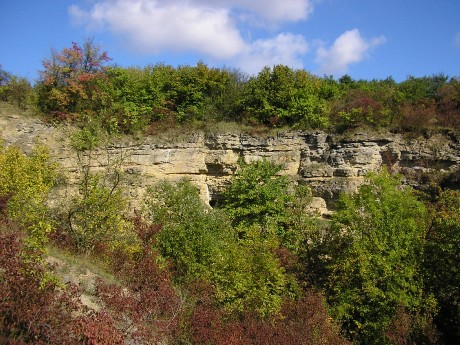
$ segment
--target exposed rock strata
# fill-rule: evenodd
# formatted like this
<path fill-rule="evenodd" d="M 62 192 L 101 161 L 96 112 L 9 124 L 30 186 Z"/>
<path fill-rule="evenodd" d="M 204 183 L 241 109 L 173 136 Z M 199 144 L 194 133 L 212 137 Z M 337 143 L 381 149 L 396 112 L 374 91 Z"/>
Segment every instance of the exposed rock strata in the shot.
<path fill-rule="evenodd" d="M 93 153 L 92 166 L 95 170 L 104 168 L 108 160 L 122 156 L 121 168 L 125 172 L 129 191 L 133 199 L 140 198 L 146 187 L 159 180 L 177 180 L 184 177 L 190 178 L 199 188 L 205 201 L 211 202 L 217 198 L 237 168 L 238 158 L 248 162 L 263 158 L 273 161 L 284 166 L 283 174 L 300 183 L 308 183 L 313 189 L 315 197 L 315 207 L 322 212 L 326 212 L 325 206 L 331 207 L 341 191 L 354 191 L 363 181 L 366 174 L 371 171 L 375 171 L 384 164 L 397 171 L 409 171 L 413 172 L 437 170 L 446 172 L 458 170 L 460 165 L 460 145 L 458 139 L 442 134 L 436 134 L 428 138 L 420 137 L 409 139 L 401 135 L 388 133 L 382 134 L 356 133 L 345 136 L 333 135 L 318 131 L 306 132 L 295 131 L 281 133 L 267 137 L 256 137 L 246 134 L 213 134 L 197 133 L 182 142 L 170 143 L 159 142 L 153 137 L 144 138 L 137 142 L 122 141 Z M 43 143 L 50 147 L 53 156 L 66 170 L 70 181 L 74 180 L 78 165 L 76 154 L 70 149 L 69 140 L 72 127 L 54 127 L 35 119 L 3 115 L 0 119 L 1 136 L 6 145 L 17 145 L 27 152 L 37 143 Z"/>

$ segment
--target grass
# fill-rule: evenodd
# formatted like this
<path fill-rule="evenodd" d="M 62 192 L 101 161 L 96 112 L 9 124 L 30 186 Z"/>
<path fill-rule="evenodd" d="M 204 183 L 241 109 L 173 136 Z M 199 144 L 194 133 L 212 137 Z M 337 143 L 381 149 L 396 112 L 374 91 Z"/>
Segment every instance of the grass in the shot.
<path fill-rule="evenodd" d="M 56 268 L 55 274 L 62 280 L 63 277 L 70 274 L 79 275 L 85 274 L 89 271 L 93 275 L 110 284 L 120 284 L 119 280 L 105 268 L 105 263 L 101 261 L 102 260 L 93 256 L 80 254 L 76 254 L 53 245 L 48 245 L 47 250 L 49 257 L 57 259 L 64 263 Z"/>
<path fill-rule="evenodd" d="M 12 103 L 4 101 L 0 101 L 0 116 L 15 115 L 30 117 L 36 116 L 37 114 L 33 107 L 29 106 L 25 109 L 20 108 L 16 105 Z"/>

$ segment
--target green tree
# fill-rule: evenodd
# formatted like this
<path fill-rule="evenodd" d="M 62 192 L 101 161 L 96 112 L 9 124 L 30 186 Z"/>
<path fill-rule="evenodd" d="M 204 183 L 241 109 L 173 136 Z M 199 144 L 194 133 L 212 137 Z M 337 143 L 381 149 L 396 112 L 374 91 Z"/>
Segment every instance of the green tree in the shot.
<path fill-rule="evenodd" d="M 119 168 L 122 158 L 121 154 L 116 156 L 108 154 L 106 170 L 98 173 L 92 171 L 91 167 L 95 162 L 96 151 L 90 150 L 83 153 L 78 151 L 78 167 L 79 171 L 78 191 L 70 191 L 70 196 L 57 211 L 60 217 L 62 228 L 72 238 L 76 251 L 87 254 L 91 254 L 98 250 L 103 254 L 107 254 L 115 250 L 120 250 L 130 254 L 139 250 L 139 242 L 133 231 L 131 222 L 126 220 L 127 212 L 127 202 L 120 184 L 122 176 Z"/>
<path fill-rule="evenodd" d="M 29 81 L 25 78 L 14 75 L 12 75 L 3 69 L 0 64 L 0 100 L 9 102 L 13 103 L 18 106 L 21 110 L 26 110 L 28 105 L 31 103 L 33 94 L 33 89 Z"/>
<path fill-rule="evenodd" d="M 195 186 L 185 179 L 173 184 L 165 182 L 156 185 L 150 189 L 147 199 L 147 216 L 154 223 L 163 224 L 159 236 L 159 248 L 164 257 L 172 260 L 177 279 L 190 285 L 196 280 L 204 280 L 210 282 L 214 289 L 215 298 L 226 310 L 239 312 L 248 311 L 264 316 L 279 312 L 286 289 L 286 278 L 277 258 L 272 254 L 265 241 L 255 238 L 239 241 L 227 217 L 220 210 L 210 209 L 204 205 Z"/>
<path fill-rule="evenodd" d="M 2 66 L 0 64 L 0 87 L 8 84 L 8 83 L 11 78 L 11 74 L 4 70 Z"/>
<path fill-rule="evenodd" d="M 164 103 L 164 96 L 161 91 L 163 81 L 155 75 L 156 67 L 149 66 L 143 69 L 137 68 L 108 67 L 106 71 L 108 81 L 101 86 L 111 97 L 110 107 L 105 113 L 103 118 L 101 119 L 105 128 L 112 132 L 120 131 L 124 132 L 133 133 L 143 129 L 146 125 L 152 121 L 156 109 L 163 107 Z"/>
<path fill-rule="evenodd" d="M 216 115 L 215 119 L 223 121 L 241 121 L 243 113 L 242 100 L 247 85 L 248 75 L 237 69 L 224 69 L 222 72 L 222 85 L 218 92 L 213 94 L 211 101 L 215 107 Z"/>
<path fill-rule="evenodd" d="M 327 88 L 323 82 L 318 78 L 313 76 L 304 70 L 293 70 L 287 66 L 277 65 L 272 68 L 266 67 L 256 76 L 250 79 L 243 98 L 243 106 L 245 110 L 250 118 L 254 117 L 259 122 L 268 125 L 298 125 L 309 128 L 324 128 L 327 124 L 327 119 L 328 109 L 325 99 L 331 96 L 330 92 L 334 92 L 332 88 Z"/>
<path fill-rule="evenodd" d="M 197 188 L 187 180 L 182 180 L 174 184 L 166 182 L 159 183 L 149 189 L 148 196 L 146 201 L 148 216 L 151 222 L 164 225 L 159 238 L 161 252 L 165 257 L 173 259 L 175 269 L 180 277 L 184 278 L 209 277 L 209 269 L 219 250 L 219 239 L 221 235 L 225 235 L 227 239 L 230 233 L 227 222 L 214 212 L 208 212 L 200 197 Z"/>
<path fill-rule="evenodd" d="M 425 258 L 424 262 L 427 286 L 430 292 L 434 294 L 438 302 L 440 309 L 436 319 L 436 323 L 440 331 L 445 344 L 457 344 L 460 340 L 460 192 L 447 190 L 441 193 L 434 207 L 434 211 L 431 216 L 432 220 L 427 234 L 426 241 Z"/>
<path fill-rule="evenodd" d="M 424 99 L 432 99 L 436 101 L 440 100 L 440 90 L 446 83 L 448 79 L 446 75 L 440 74 L 436 75 L 419 77 L 410 76 L 404 81 L 399 84 L 399 89 L 404 95 L 406 100 L 412 101 L 416 101 Z"/>
<path fill-rule="evenodd" d="M 7 148 L 0 148 L 0 197 L 6 198 L 7 202 L 7 216 L 25 228 L 28 235 L 26 242 L 32 248 L 43 250 L 47 240 L 47 234 L 52 230 L 52 224 L 46 203 L 49 192 L 57 177 L 57 166 L 50 158 L 48 150 L 43 146 L 36 146 L 28 157 L 16 147 L 11 146 Z"/>
<path fill-rule="evenodd" d="M 25 78 L 21 77 L 13 76 L 10 81 L 5 91 L 7 100 L 15 104 L 18 108 L 22 110 L 26 110 L 28 106 L 32 103 L 33 89 L 29 81 Z"/>
<path fill-rule="evenodd" d="M 424 293 L 424 286 L 421 270 L 423 255 L 423 241 L 425 233 L 427 214 L 424 206 L 409 187 L 401 187 L 400 180 L 384 170 L 376 174 L 372 174 L 367 184 L 361 186 L 358 192 L 352 195 L 343 195 L 333 219 L 332 231 L 342 238 L 342 249 L 335 253 L 329 253 L 333 256 L 332 269 L 327 288 L 328 298 L 333 316 L 342 324 L 342 328 L 351 339 L 361 344 L 390 344 L 391 322 L 398 322 L 395 318 L 399 310 L 411 320 L 409 330 L 400 336 L 408 340 L 425 326 L 433 310 L 435 302 L 431 296 Z"/>
<path fill-rule="evenodd" d="M 262 227 L 262 231 L 270 233 L 270 229 L 274 229 L 276 234 L 283 238 L 288 221 L 288 205 L 292 200 L 292 195 L 288 192 L 289 182 L 287 177 L 275 175 L 281 171 L 282 166 L 274 164 L 269 161 L 264 159 L 249 163 L 239 162 L 239 169 L 233 177 L 231 182 L 223 194 L 223 201 L 222 208 L 230 217 L 234 226 L 241 229 L 241 236 L 245 236 L 245 230 L 255 225 Z"/>

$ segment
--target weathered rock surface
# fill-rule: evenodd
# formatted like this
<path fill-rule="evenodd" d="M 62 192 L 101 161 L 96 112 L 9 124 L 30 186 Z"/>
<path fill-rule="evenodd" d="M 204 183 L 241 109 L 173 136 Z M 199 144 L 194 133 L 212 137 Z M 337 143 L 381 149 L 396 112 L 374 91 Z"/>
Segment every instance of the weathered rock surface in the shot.
<path fill-rule="evenodd" d="M 321 212 L 326 212 L 326 204 L 330 209 L 340 192 L 354 191 L 364 180 L 364 176 L 369 172 L 378 170 L 382 165 L 386 165 L 397 171 L 438 171 L 449 172 L 458 170 L 460 166 L 460 144 L 458 138 L 444 134 L 436 134 L 426 138 L 422 137 L 408 138 L 399 134 L 383 133 L 354 133 L 346 136 L 332 135 L 319 131 L 305 132 L 294 131 L 280 133 L 267 137 L 256 137 L 246 134 L 213 134 L 197 133 L 180 142 L 168 143 L 160 142 L 153 137 L 147 137 L 135 142 L 123 140 L 93 152 L 92 166 L 95 170 L 102 169 L 115 157 L 122 157 L 120 165 L 126 176 L 129 193 L 133 199 L 140 198 L 147 187 L 156 181 L 167 179 L 174 181 L 185 177 L 190 179 L 198 186 L 205 201 L 210 203 L 217 198 L 236 170 L 239 158 L 249 162 L 264 158 L 284 166 L 282 173 L 300 183 L 307 183 L 312 187 L 315 197 L 315 207 Z M 69 147 L 69 138 L 73 129 L 65 126 L 55 127 L 36 119 L 10 115 L 1 115 L 0 120 L 1 135 L 5 145 L 17 145 L 28 153 L 37 142 L 49 146 L 53 156 L 66 170 L 70 182 L 74 178 L 79 164 L 76 153 Z"/>

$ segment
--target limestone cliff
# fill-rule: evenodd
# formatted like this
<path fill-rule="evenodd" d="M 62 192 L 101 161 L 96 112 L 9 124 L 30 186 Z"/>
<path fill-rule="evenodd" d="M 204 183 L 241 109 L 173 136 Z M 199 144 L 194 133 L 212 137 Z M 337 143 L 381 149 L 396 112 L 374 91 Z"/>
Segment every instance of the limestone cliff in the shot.
<path fill-rule="evenodd" d="M 181 141 L 166 143 L 153 137 L 148 137 L 138 140 L 124 139 L 93 152 L 92 168 L 96 170 L 104 168 L 108 157 L 122 157 L 121 166 L 127 177 L 126 181 L 130 195 L 134 200 L 140 198 L 146 187 L 159 180 L 177 180 L 183 177 L 189 178 L 198 186 L 205 201 L 211 203 L 217 198 L 237 168 L 237 162 L 240 158 L 248 162 L 263 158 L 273 161 L 284 166 L 283 174 L 298 182 L 308 183 L 314 191 L 314 207 L 326 213 L 326 206 L 331 207 L 341 191 L 353 191 L 362 183 L 366 174 L 377 169 L 384 164 L 396 171 L 413 173 L 438 171 L 447 173 L 457 171 L 460 166 L 460 143 L 456 135 L 439 133 L 426 137 L 419 136 L 410 138 L 400 134 L 359 132 L 346 135 L 330 134 L 318 131 L 306 132 L 292 131 L 278 133 L 272 136 L 258 137 L 247 134 L 233 134 L 229 133 L 213 134 L 198 132 Z M 50 147 L 53 156 L 62 166 L 68 175 L 69 181 L 73 180 L 78 163 L 75 152 L 70 148 L 69 139 L 72 128 L 67 126 L 54 127 L 36 119 L 10 115 L 1 115 L 0 120 L 1 135 L 5 145 L 17 145 L 27 152 L 37 143 L 42 143 Z"/>

